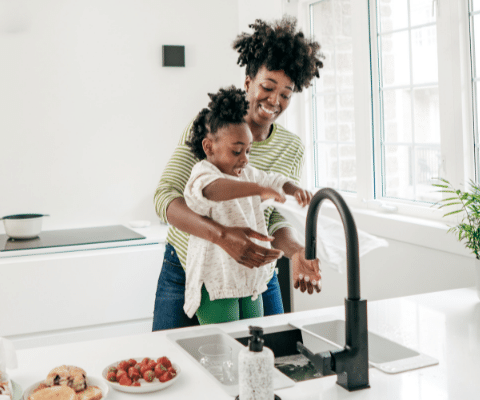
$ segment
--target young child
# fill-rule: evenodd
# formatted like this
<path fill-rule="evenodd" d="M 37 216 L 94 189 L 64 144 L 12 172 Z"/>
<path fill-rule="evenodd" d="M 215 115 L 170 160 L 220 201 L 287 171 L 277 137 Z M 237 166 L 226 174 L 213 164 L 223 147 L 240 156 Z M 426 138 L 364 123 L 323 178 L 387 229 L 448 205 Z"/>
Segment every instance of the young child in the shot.
<path fill-rule="evenodd" d="M 196 157 L 200 160 L 193 168 L 184 193 L 187 205 L 195 212 L 208 217 L 226 226 L 247 227 L 268 236 L 264 214 L 261 208 L 261 201 L 272 198 L 280 202 L 285 202 L 285 194 L 294 196 L 300 205 L 304 206 L 309 204 L 312 197 L 311 193 L 300 188 L 286 177 L 280 174 L 264 172 L 248 165 L 250 151 L 252 144 L 252 135 L 244 117 L 249 106 L 243 91 L 232 86 L 226 89 L 222 89 L 216 94 L 208 94 L 212 102 L 198 114 L 193 124 L 191 136 L 187 144 Z M 189 240 L 186 267 L 185 312 L 190 318 L 196 313 L 200 324 L 216 323 L 263 316 L 263 304 L 261 295 L 267 288 L 268 278 L 275 266 L 275 262 L 256 268 L 250 268 L 240 265 L 221 248 L 210 242 L 192 235 Z M 263 241 L 252 239 L 258 244 L 268 248 L 273 237 Z"/>

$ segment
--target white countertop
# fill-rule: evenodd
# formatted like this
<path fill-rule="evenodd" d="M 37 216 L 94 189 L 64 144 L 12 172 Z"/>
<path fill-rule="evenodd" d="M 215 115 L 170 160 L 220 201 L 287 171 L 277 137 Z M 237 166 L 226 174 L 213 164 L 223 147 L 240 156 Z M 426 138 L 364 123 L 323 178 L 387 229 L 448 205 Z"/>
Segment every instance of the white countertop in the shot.
<path fill-rule="evenodd" d="M 298 383 L 291 388 L 277 390 L 276 394 L 283 400 L 316 399 L 381 399 L 396 400 L 437 399 L 467 400 L 480 398 L 480 301 L 473 287 L 401 298 L 368 302 L 368 321 L 369 331 L 382 335 L 403 345 L 435 358 L 439 361 L 437 365 L 397 374 L 387 374 L 370 367 L 370 388 L 350 393 L 336 384 L 336 375 Z M 160 396 L 164 399 L 231 399 L 214 380 L 164 335 L 169 331 L 152 333 L 22 350 L 18 351 L 18 369 L 8 371 L 12 379 L 24 389 L 36 382 L 44 379 L 51 369 L 62 364 L 76 365 L 85 369 L 90 376 L 100 377 L 102 369 L 107 365 L 118 360 L 134 357 L 153 357 L 167 356 L 182 368 L 180 379 L 173 385 L 159 392 L 140 395 L 146 399 Z M 321 315 L 334 315 L 344 319 L 343 306 L 215 325 L 228 333 L 246 330 L 249 325 L 270 326 L 287 323 L 292 320 Z M 119 392 L 112 389 L 108 397 L 112 400 L 126 400 L 136 395 Z"/>
<path fill-rule="evenodd" d="M 108 251 L 125 248 L 134 248 L 142 246 L 164 244 L 167 236 L 168 229 L 168 225 L 158 222 L 147 227 L 141 228 L 135 228 L 126 223 L 124 226 L 144 236 L 144 239 L 132 240 L 123 240 L 102 242 L 86 244 L 81 244 L 53 247 L 47 247 L 0 252 L 0 265 L 15 262 L 20 263 L 27 259 L 30 261 L 34 261 L 47 258 L 52 255 L 56 256 L 60 255 L 75 256 L 87 251 Z"/>

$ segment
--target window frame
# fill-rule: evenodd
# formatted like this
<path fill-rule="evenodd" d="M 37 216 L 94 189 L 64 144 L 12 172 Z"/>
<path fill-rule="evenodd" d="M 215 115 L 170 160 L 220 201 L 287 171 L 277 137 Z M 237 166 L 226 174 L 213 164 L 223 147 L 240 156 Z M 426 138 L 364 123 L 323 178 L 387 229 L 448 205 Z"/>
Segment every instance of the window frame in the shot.
<path fill-rule="evenodd" d="M 354 92 L 356 139 L 357 193 L 340 192 L 350 206 L 359 210 L 376 211 L 382 214 L 394 213 L 397 218 L 403 216 L 455 223 L 459 216 L 443 219 L 444 210 L 439 210 L 431 204 L 382 198 L 378 186 L 381 182 L 381 171 L 374 167 L 381 165 L 380 136 L 380 118 L 378 48 L 376 29 L 377 23 L 376 8 L 378 0 L 352 0 L 352 30 L 354 39 L 353 54 L 355 88 Z M 474 139 L 473 124 L 473 92 L 470 62 L 470 30 L 468 0 L 436 0 L 437 29 L 438 79 L 442 167 L 441 176 L 447 179 L 457 188 L 464 188 L 469 179 L 475 179 Z M 313 142 L 312 89 L 307 89 L 300 97 L 297 108 L 301 110 L 299 115 L 305 115 L 305 122 L 295 128 L 297 132 L 303 132 L 306 145 L 306 185 L 315 192 L 313 168 Z M 310 37 L 310 22 L 309 7 L 320 0 L 298 0 L 298 13 L 299 27 Z M 322 38 L 315 38 L 321 43 Z"/>

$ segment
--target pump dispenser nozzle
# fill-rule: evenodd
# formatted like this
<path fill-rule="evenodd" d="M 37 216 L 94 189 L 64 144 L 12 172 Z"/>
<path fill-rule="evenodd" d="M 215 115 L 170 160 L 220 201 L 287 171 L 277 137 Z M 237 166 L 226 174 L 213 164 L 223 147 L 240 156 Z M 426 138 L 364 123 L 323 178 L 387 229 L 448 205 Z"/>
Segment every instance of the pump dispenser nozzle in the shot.
<path fill-rule="evenodd" d="M 263 333 L 263 328 L 254 326 L 249 326 L 249 331 L 252 336 L 249 340 L 249 350 L 255 352 L 261 352 L 263 349 L 264 344 Z"/>

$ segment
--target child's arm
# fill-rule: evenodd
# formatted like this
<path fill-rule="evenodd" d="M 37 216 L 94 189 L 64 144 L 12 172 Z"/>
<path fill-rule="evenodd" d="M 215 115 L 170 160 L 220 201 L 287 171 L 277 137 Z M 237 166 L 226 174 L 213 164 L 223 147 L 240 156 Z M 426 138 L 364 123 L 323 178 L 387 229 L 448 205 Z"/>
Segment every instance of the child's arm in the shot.
<path fill-rule="evenodd" d="M 283 185 L 283 189 L 286 194 L 295 197 L 298 203 L 303 207 L 310 204 L 310 202 L 313 196 L 312 193 L 299 187 L 292 182 L 288 181 Z"/>
<path fill-rule="evenodd" d="M 272 198 L 279 202 L 285 202 L 285 197 L 273 189 L 268 187 L 264 187 L 254 182 L 241 182 L 230 179 L 223 178 L 219 178 L 207 185 L 203 190 L 203 196 L 209 200 L 216 201 L 223 201 L 258 195 L 264 200 Z"/>

